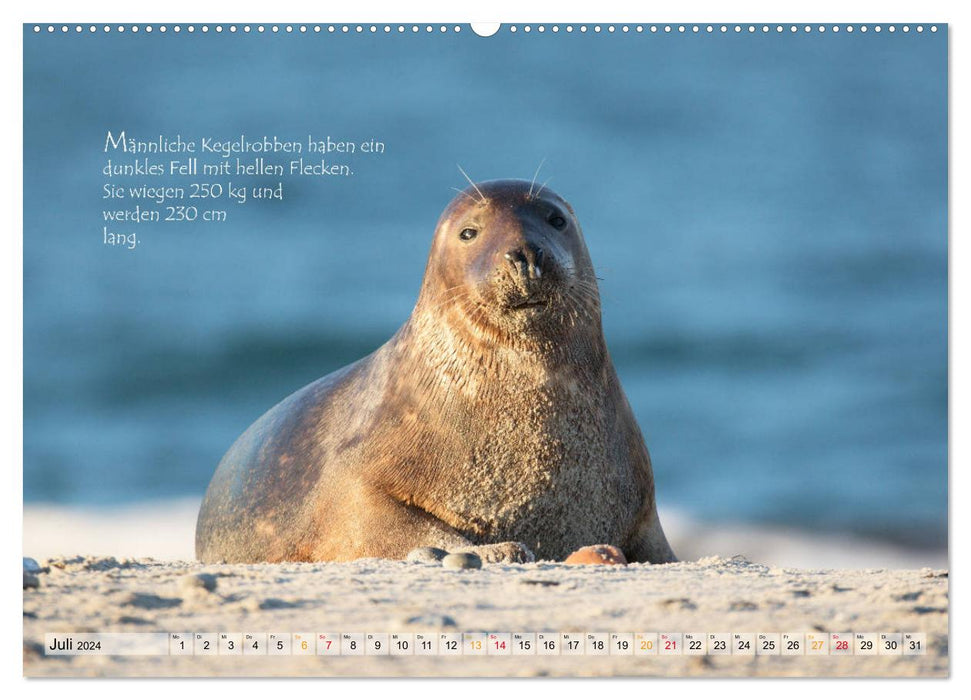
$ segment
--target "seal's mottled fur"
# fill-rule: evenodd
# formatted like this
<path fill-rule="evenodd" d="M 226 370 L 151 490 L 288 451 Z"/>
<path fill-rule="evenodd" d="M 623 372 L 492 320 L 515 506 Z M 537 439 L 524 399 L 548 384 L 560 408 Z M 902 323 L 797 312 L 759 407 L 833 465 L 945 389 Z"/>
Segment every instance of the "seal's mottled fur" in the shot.
<path fill-rule="evenodd" d="M 199 514 L 195 543 L 199 560 L 228 562 L 343 560 L 365 557 L 403 558 L 415 546 L 437 546 L 451 551 L 473 548 L 488 560 L 531 558 L 562 560 L 581 546 L 603 543 L 619 545 L 630 561 L 668 562 L 675 560 L 657 518 L 650 458 L 603 339 L 596 277 L 571 206 L 551 191 L 528 182 L 504 180 L 472 185 L 449 204 L 439 221 L 418 301 L 409 319 L 388 342 L 372 354 L 297 391 L 260 418 L 236 441 L 217 468 Z"/>

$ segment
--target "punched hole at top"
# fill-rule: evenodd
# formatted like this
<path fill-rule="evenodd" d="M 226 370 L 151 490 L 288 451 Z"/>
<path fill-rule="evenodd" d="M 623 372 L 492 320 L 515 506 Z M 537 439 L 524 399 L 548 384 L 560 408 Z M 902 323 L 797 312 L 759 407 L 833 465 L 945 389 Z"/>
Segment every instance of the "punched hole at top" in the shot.
<path fill-rule="evenodd" d="M 471 26 L 472 31 L 477 35 L 481 37 L 491 37 L 499 31 L 501 24 L 499 23 L 472 23 Z"/>

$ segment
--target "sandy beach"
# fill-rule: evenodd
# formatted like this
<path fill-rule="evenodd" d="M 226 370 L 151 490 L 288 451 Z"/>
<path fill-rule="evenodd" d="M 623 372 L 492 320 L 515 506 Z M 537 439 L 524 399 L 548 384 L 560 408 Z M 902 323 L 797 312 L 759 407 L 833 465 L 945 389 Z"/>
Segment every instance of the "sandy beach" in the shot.
<path fill-rule="evenodd" d="M 946 676 L 948 672 L 948 577 L 943 570 L 808 570 L 773 568 L 743 560 L 712 557 L 695 562 L 656 566 L 598 567 L 556 564 L 486 565 L 482 570 L 449 570 L 437 565 L 370 559 L 350 563 L 206 566 L 197 563 L 74 557 L 43 561 L 37 587 L 24 590 L 24 673 L 28 676 L 332 676 L 906 676 Z M 44 657 L 44 633 L 88 631 L 141 632 L 294 632 L 299 630 L 350 632 L 487 632 L 508 631 L 607 632 L 668 631 L 797 632 L 901 631 L 926 633 L 927 653 L 921 656 L 587 656 L 227 657 Z M 200 572 L 214 575 L 212 592 L 197 584 Z"/>
<path fill-rule="evenodd" d="M 103 515 L 103 522 L 79 512 L 25 510 L 25 555 L 37 559 L 41 570 L 24 590 L 24 674 L 28 676 L 666 676 L 946 676 L 948 672 L 948 573 L 944 567 L 891 568 L 909 560 L 887 556 L 887 565 L 872 569 L 863 555 L 852 568 L 840 568 L 854 553 L 849 549 L 837 558 L 838 543 L 818 543 L 777 533 L 762 539 L 764 561 L 753 559 L 749 540 L 733 539 L 730 530 L 702 539 L 672 517 L 672 539 L 695 545 L 681 563 L 668 565 L 576 566 L 545 562 L 520 565 L 486 565 L 480 570 L 449 570 L 438 565 L 371 559 L 347 563 L 260 565 L 205 565 L 192 561 L 190 527 L 182 527 L 176 535 L 152 520 L 165 514 L 169 524 L 188 519 L 171 517 L 173 509 L 193 510 L 193 501 L 139 513 Z M 926 633 L 927 653 L 921 656 L 724 656 L 308 657 L 44 657 L 45 632 L 312 632 L 638 632 L 748 632 L 752 633 L 911 632 Z M 45 524 L 58 523 L 61 544 L 74 548 L 57 556 L 45 550 Z M 733 543 L 746 553 L 690 556 L 699 550 L 726 551 Z M 141 534 L 141 557 L 130 557 Z M 777 560 L 787 556 L 800 562 L 799 568 Z M 880 549 L 869 551 L 871 563 Z"/>

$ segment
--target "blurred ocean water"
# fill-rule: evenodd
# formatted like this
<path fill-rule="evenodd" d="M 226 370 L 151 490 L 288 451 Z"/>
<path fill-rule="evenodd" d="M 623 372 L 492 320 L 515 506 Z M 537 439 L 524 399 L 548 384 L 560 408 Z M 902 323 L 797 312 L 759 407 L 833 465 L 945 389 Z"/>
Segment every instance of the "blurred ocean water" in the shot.
<path fill-rule="evenodd" d="M 109 504 L 201 494 L 223 452 L 248 424 L 286 394 L 378 347 L 405 320 L 415 300 L 436 219 L 462 181 L 456 162 L 477 179 L 530 176 L 545 157 L 541 178 L 575 207 L 600 277 L 607 342 L 652 454 L 660 503 L 712 522 L 770 523 L 816 531 L 847 532 L 920 548 L 941 549 L 947 544 L 947 34 L 679 35 L 395 35 L 35 35 L 25 28 L 24 269 L 24 498 L 31 503 Z M 102 245 L 104 140 L 108 129 L 139 137 L 321 136 L 386 142 L 386 154 L 355 160 L 353 178 L 285 179 L 286 201 L 246 204 L 222 224 L 142 225 L 134 252 Z"/>

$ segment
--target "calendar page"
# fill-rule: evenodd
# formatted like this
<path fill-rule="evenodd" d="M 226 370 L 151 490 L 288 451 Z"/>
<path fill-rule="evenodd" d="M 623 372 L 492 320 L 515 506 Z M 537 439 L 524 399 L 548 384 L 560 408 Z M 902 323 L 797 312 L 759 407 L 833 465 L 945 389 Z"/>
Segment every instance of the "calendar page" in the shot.
<path fill-rule="evenodd" d="M 941 677 L 949 675 L 948 450 L 948 28 L 947 22 L 325 22 L 298 22 L 28 22 L 23 25 L 23 675 L 30 677 L 344 676 L 363 677 Z"/>

